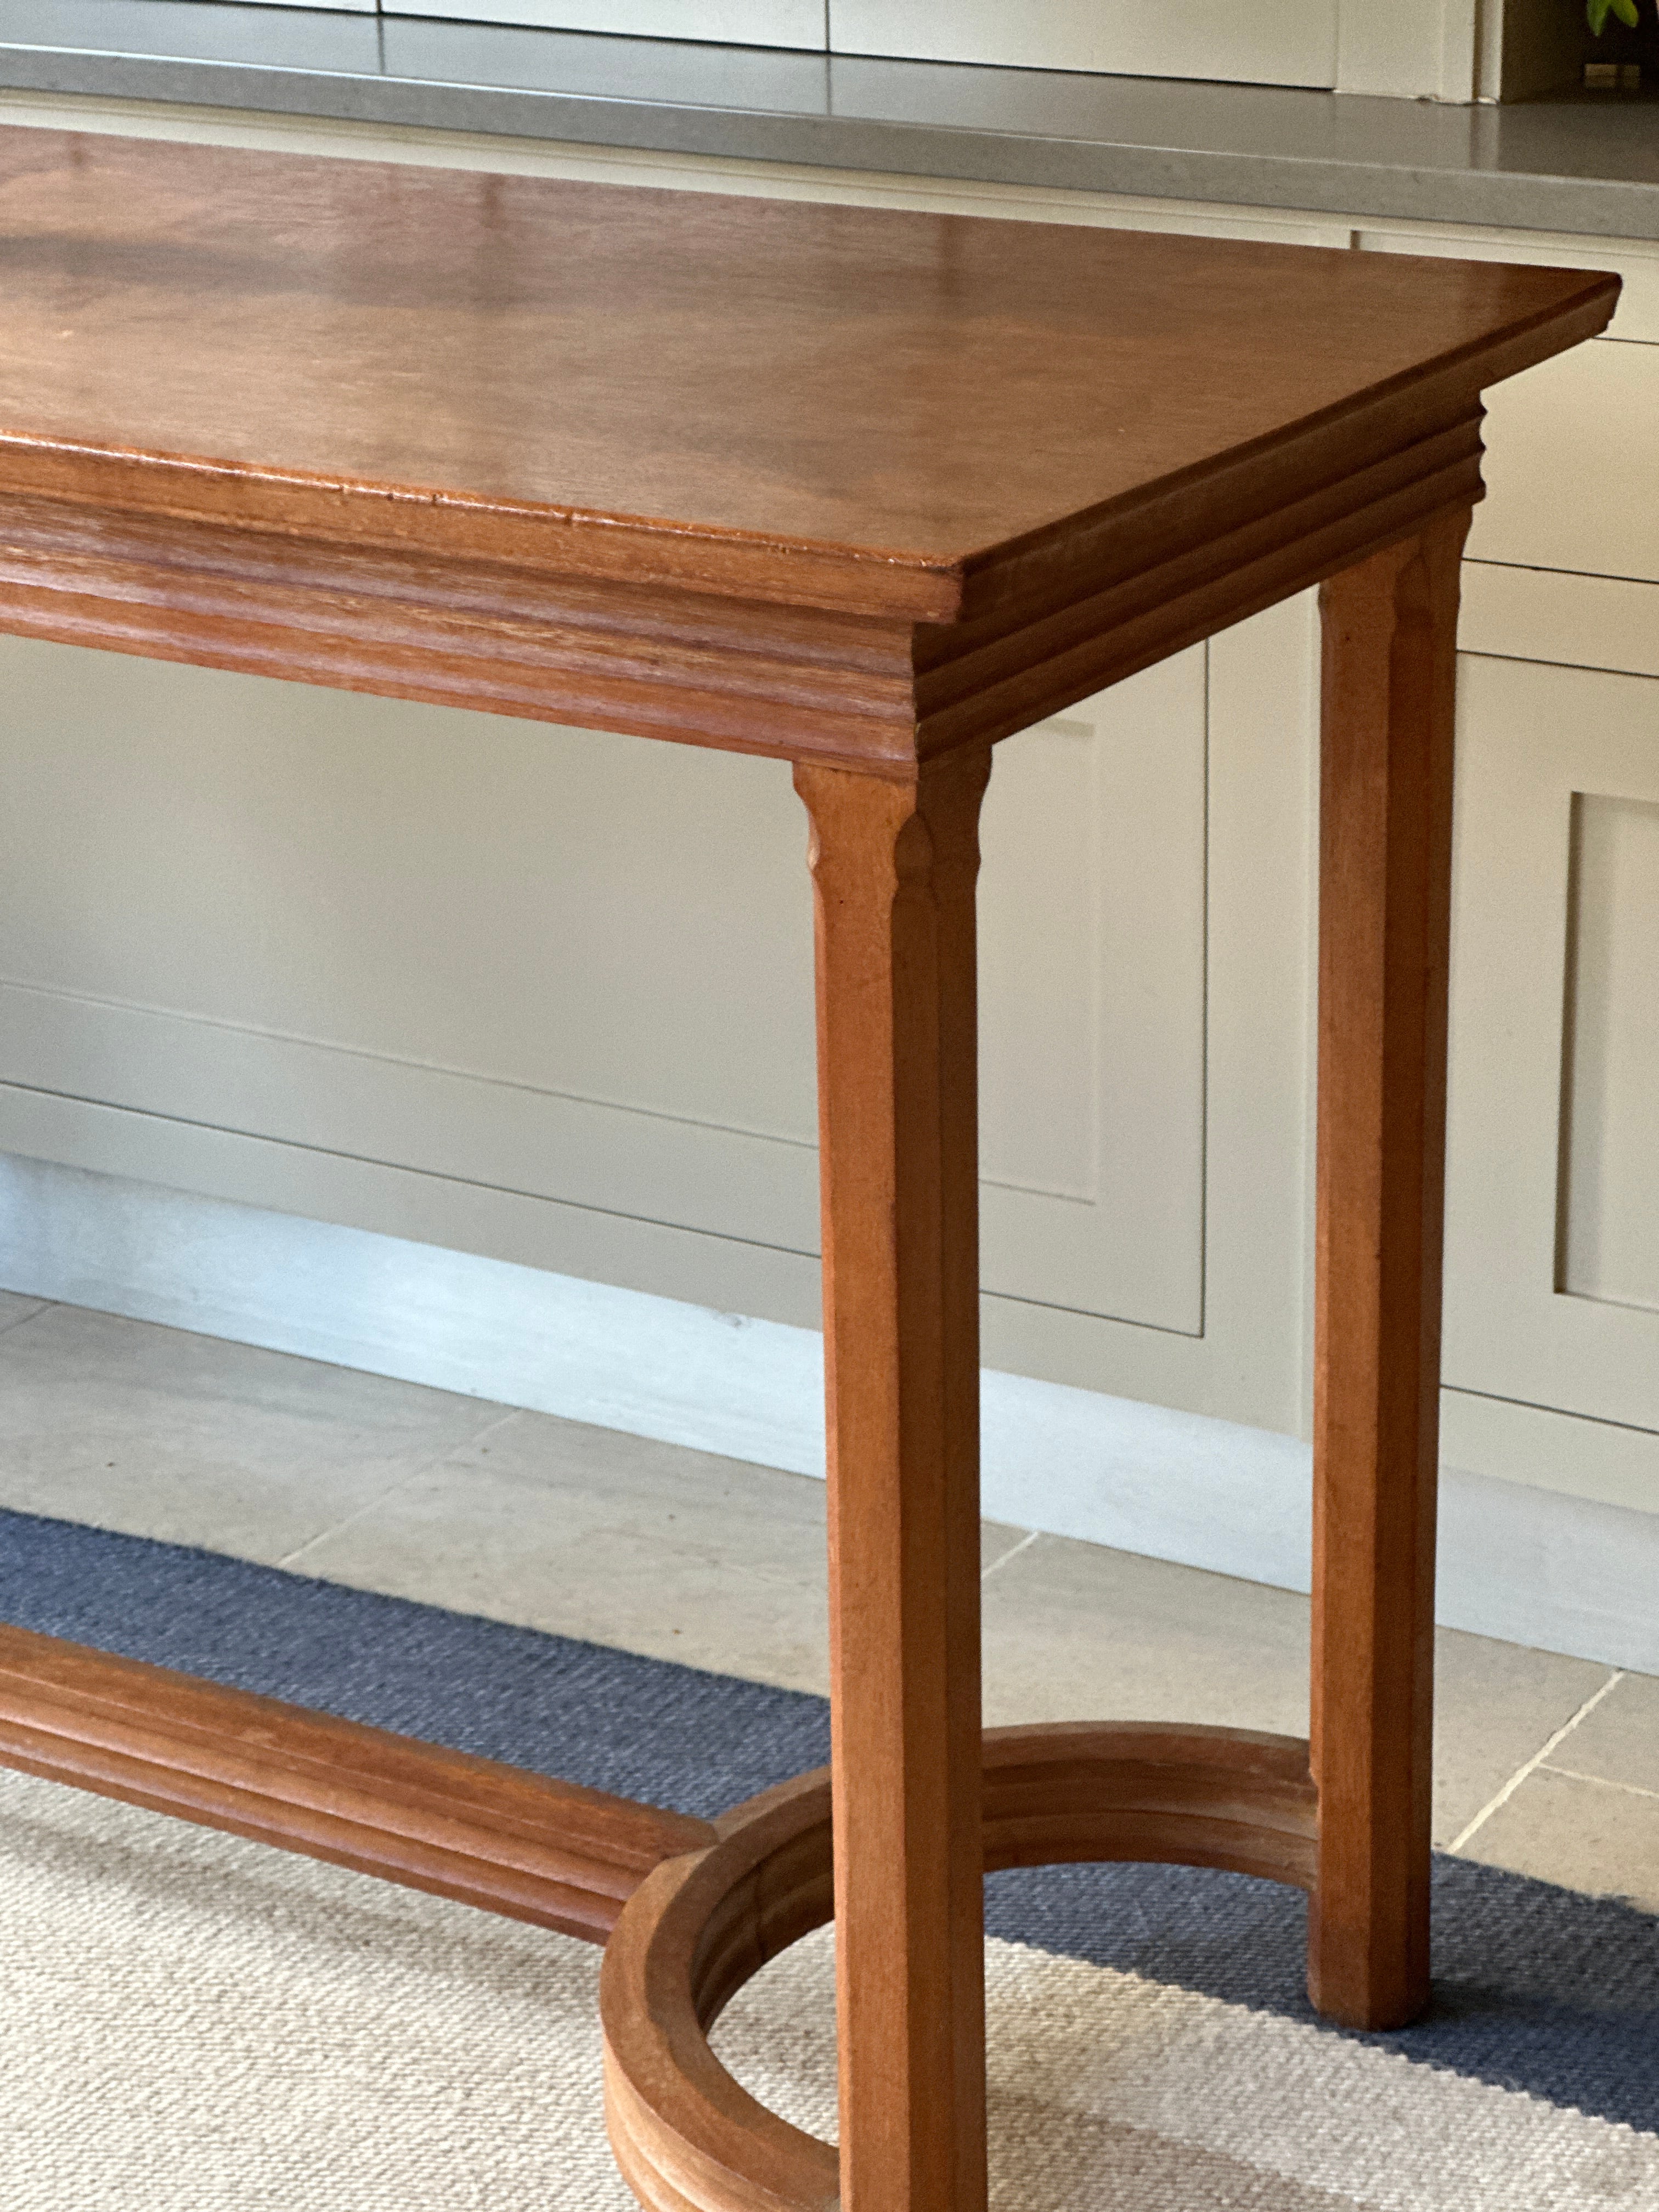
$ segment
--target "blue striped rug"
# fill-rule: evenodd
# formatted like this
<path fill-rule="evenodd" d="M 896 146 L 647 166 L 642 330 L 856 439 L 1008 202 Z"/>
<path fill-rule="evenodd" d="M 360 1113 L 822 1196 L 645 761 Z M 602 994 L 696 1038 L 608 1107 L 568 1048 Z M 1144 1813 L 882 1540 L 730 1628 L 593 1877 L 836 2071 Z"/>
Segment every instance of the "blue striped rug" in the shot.
<path fill-rule="evenodd" d="M 1188 2064 L 1235 2065 L 1225 2053 L 1255 2020 L 1264 2064 L 1307 2063 L 1425 2104 L 1411 2127 L 1466 2139 L 1474 2109 L 1543 2132 L 1495 2199 L 1519 2205 L 1659 2207 L 1659 1918 L 1618 1901 L 1594 1899 L 1456 1858 L 1436 1863 L 1434 2008 L 1420 2024 L 1389 2036 L 1351 2036 L 1316 2021 L 1302 1991 L 1304 1901 L 1296 1893 L 1239 1876 L 1176 1868 L 1089 1867 L 1007 1872 L 988 1883 L 988 1929 L 1013 1982 L 1042 1970 L 1036 2011 L 1127 1989 L 1157 2029 L 1168 2080 Z M 29 1516 L 0 1512 L 0 1615 L 12 1623 L 668 1806 L 706 1815 L 827 1757 L 827 1713 L 822 1700 L 178 1547 Z M 1247 2097 L 1212 2141 L 1188 2131 L 1193 2160 L 1224 2157 L 1292 2191 L 1260 2197 L 1261 2205 L 1374 2204 L 1410 2212 L 1461 2212 L 1486 2193 L 1447 2167 L 1443 2200 L 1353 2136 L 1354 2172 L 1328 2164 L 1285 2173 L 1306 2153 L 1261 2148 Z M 1098 2124 L 1164 2143 L 1187 2125 L 1139 2111 L 1133 2098 Z M 1258 2202 L 1194 2170 L 1193 2204 Z M 1066 2203 L 1116 2205 L 1118 2196 L 1066 2185 Z M 1163 2204 L 1162 2184 L 1123 2203 Z"/>

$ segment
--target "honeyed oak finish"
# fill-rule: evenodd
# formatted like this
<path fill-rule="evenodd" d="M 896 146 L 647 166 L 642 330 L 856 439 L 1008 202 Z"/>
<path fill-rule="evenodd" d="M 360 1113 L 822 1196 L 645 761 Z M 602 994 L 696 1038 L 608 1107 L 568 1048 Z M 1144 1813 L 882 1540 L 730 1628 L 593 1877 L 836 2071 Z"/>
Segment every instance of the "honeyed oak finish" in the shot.
<path fill-rule="evenodd" d="M 653 2212 L 830 2212 L 842 2182 L 836 2149 L 762 2109 L 714 2057 L 706 2033 L 738 1990 L 775 1955 L 839 1911 L 832 1867 L 830 1774 L 807 1774 L 735 1809 L 717 1823 L 718 1840 L 659 1867 L 625 1907 L 603 1964 L 600 1997 L 612 2136 L 624 2174 Z M 1244 1731 L 1142 1723 L 994 1729 L 984 1736 L 984 1868 L 1109 1860 L 1164 1861 L 1222 1867 L 1307 1888 L 1314 1882 L 1317 1808 L 1304 1741 Z"/>
<path fill-rule="evenodd" d="M 0 1627 L 0 1763 L 380 1876 L 603 1943 L 627 1898 L 656 1863 L 715 1840 L 710 1824 L 614 1796 L 12 1627 Z"/>
<path fill-rule="evenodd" d="M 871 2212 L 936 2204 L 975 2212 L 986 2189 L 979 1598 L 977 1132 L 975 906 L 979 807 L 991 768 L 989 747 L 970 746 L 921 765 L 913 779 L 892 782 L 821 765 L 797 767 L 796 781 L 811 814 L 816 921 L 830 1498 L 830 1656 L 842 2187 L 848 2202 Z"/>
<path fill-rule="evenodd" d="M 1408 2017 L 1425 1996 L 1427 1763 L 1452 689 L 1457 551 L 1480 483 L 1480 391 L 1605 327 L 1617 280 L 1589 274 L 563 183 L 12 130 L 0 132 L 0 629 L 58 641 L 789 758 L 812 823 L 831 1486 L 833 1766 L 708 1826 L 34 1638 L 0 1640 L 0 1759 L 603 1939 L 610 2124 L 629 2184 L 658 2212 L 981 2212 L 985 2190 L 981 1867 L 1127 1855 L 1242 1868 L 1311 1888 L 1310 1988 L 1334 2017 L 1372 2027 Z M 1316 1681 L 1312 1745 L 1123 1724 L 981 1735 L 979 1723 L 974 903 L 977 814 L 994 741 L 1312 582 L 1325 582 Z M 832 1907 L 840 1959 L 843 2141 L 836 2152 L 763 2112 L 713 2061 L 702 2030 L 744 1978 Z"/>
<path fill-rule="evenodd" d="M 1469 515 L 1456 510 L 1325 584 L 1322 592 L 1322 633 L 1312 1739 L 1322 1812 L 1319 1879 L 1310 1911 L 1309 1994 L 1322 2011 L 1356 2027 L 1397 2026 L 1427 2002 L 1435 1549 L 1458 568 Z"/>

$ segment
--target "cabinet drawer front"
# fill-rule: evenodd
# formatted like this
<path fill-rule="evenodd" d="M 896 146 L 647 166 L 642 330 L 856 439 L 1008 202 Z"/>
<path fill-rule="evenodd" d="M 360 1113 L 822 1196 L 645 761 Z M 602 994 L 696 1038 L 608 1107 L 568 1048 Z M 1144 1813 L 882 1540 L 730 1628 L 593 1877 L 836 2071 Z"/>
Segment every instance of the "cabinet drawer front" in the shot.
<path fill-rule="evenodd" d="M 1461 650 L 1487 656 L 1659 678 L 1659 584 L 1472 561 L 1464 564 L 1459 638 Z"/>
<path fill-rule="evenodd" d="M 1659 582 L 1659 346 L 1593 342 L 1495 388 L 1487 396 L 1487 501 L 1477 512 L 1468 550 L 1474 559 Z"/>
<path fill-rule="evenodd" d="M 826 42 L 823 0 L 382 0 L 381 11 L 386 15 L 435 17 L 493 24 L 702 42 L 823 50 Z"/>
<path fill-rule="evenodd" d="M 1624 286 L 1607 337 L 1638 343 L 1659 343 L 1659 243 L 1545 234 L 1533 235 L 1485 230 L 1468 232 L 1427 227 L 1421 230 L 1364 228 L 1354 234 L 1361 250 L 1397 252 L 1430 258 L 1462 258 L 1617 272 Z"/>
<path fill-rule="evenodd" d="M 1359 231 L 1356 242 L 1365 250 L 1616 270 L 1625 287 L 1608 335 L 1494 388 L 1486 397 L 1489 497 L 1477 514 L 1468 550 L 1475 560 L 1659 582 L 1659 249 L 1644 242 L 1390 229 Z"/>
<path fill-rule="evenodd" d="M 1472 559 L 1592 575 L 1659 581 L 1659 249 L 1646 242 L 1438 230 L 1364 230 L 1355 235 L 1362 250 L 1615 270 L 1625 286 L 1609 333 L 1487 393 L 1488 499 L 1477 513 L 1468 549 Z"/>

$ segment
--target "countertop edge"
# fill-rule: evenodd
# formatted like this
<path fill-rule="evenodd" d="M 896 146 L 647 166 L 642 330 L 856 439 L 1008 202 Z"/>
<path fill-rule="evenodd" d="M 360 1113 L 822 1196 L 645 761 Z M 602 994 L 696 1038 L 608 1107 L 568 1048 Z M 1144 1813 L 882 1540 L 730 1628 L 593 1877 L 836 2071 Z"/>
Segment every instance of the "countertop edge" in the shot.
<path fill-rule="evenodd" d="M 240 63 L 0 45 L 0 90 L 219 107 L 294 117 L 974 181 L 1229 204 L 1246 208 L 1659 241 L 1659 187 L 1626 179 L 1470 171 L 1216 149 L 1172 148 L 910 121 L 834 116 L 313 70 Z"/>

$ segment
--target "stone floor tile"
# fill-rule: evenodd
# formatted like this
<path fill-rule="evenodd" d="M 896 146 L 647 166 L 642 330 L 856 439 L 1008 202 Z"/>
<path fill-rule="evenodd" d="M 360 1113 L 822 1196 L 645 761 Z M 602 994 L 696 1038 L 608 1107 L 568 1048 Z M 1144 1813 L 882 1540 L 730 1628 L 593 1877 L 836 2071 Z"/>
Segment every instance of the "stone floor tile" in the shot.
<path fill-rule="evenodd" d="M 982 1574 L 990 1574 L 1003 1566 L 1020 1547 L 1030 1540 L 1031 1532 L 1024 1528 L 990 1521 L 982 1521 L 981 1525 L 981 1559 Z"/>
<path fill-rule="evenodd" d="M 1588 1893 L 1624 1897 L 1649 1911 L 1659 1911 L 1659 1796 L 1543 1769 L 1535 1770 L 1478 1831 L 1466 1847 L 1467 1856 Z"/>
<path fill-rule="evenodd" d="M 1074 1718 L 1181 1719 L 1305 1735 L 1307 1727 L 1308 1604 L 1295 1595 L 1082 1542 L 1044 1535 L 989 1575 L 984 1586 L 987 1723 L 992 1724 Z"/>
<path fill-rule="evenodd" d="M 0 1292 L 0 1504 L 198 1544 L 349 1583 L 806 1690 L 827 1680 L 823 1485 L 814 1480 L 187 1334 Z M 1092 1717 L 1172 1718 L 1305 1732 L 1307 1601 L 1281 1591 L 1000 1523 L 983 1523 L 988 1722 Z M 1443 1629 L 1438 1636 L 1436 1841 L 1449 1842 L 1608 1678 L 1607 1668 Z M 1619 1826 L 1613 1856 L 1659 1798 L 1659 1680 L 1626 1677 L 1481 1831 L 1470 1848 L 1551 1853 L 1546 1815 L 1573 1775 L 1654 1790 L 1650 1801 L 1602 1789 L 1598 1818 Z"/>
<path fill-rule="evenodd" d="M 1601 1663 L 1547 1653 L 1443 1627 L 1437 1635 L 1436 1744 L 1433 1835 L 1437 1846 L 1447 1845 L 1607 1680 L 1613 1670 Z"/>
<path fill-rule="evenodd" d="M 0 1334 L 4 1333 L 47 1308 L 48 1301 L 8 1291 L 0 1291 Z"/>
<path fill-rule="evenodd" d="M 1304 1735 L 1308 1729 L 1308 1601 L 1290 1593 L 1067 1540 L 1042 1536 L 991 1575 L 985 1586 L 987 1718 L 991 1724 L 1071 1717 L 1185 1719 Z M 1435 1837 L 1443 1846 L 1607 1678 L 1607 1668 L 1443 1629 L 1437 1638 Z"/>
<path fill-rule="evenodd" d="M 291 1563 L 299 1571 L 794 1688 L 828 1691 L 824 1483 L 583 1424 L 526 1412 L 392 1492 L 350 1523 L 325 1534 Z M 1027 1531 L 988 1522 L 981 1526 L 981 1558 L 993 1569 L 1025 1542 Z"/>
<path fill-rule="evenodd" d="M 822 1691 L 828 1681 L 823 1482 L 528 1412 L 392 1491 L 365 1514 L 310 1547 L 294 1565 L 324 1577 L 791 1687 Z"/>
<path fill-rule="evenodd" d="M 500 1408 L 477 1400 L 105 1314 L 56 1305 L 0 1335 L 0 1506 L 204 1547 L 275 1564 L 393 1486 L 503 1418 Z"/>
<path fill-rule="evenodd" d="M 1550 1756 L 1549 1766 L 1586 1777 L 1636 1787 L 1659 1795 L 1659 1677 L 1626 1674 Z"/>

